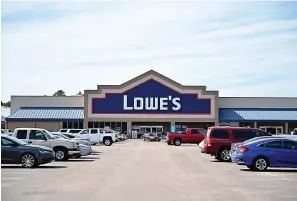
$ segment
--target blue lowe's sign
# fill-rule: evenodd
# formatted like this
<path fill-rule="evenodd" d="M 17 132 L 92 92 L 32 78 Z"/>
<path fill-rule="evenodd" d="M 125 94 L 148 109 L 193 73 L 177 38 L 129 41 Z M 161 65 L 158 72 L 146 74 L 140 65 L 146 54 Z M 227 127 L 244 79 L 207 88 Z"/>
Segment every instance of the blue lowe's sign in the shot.
<path fill-rule="evenodd" d="M 106 93 L 104 98 L 92 98 L 92 113 L 97 114 L 104 113 L 117 114 L 121 113 L 126 114 L 184 114 L 211 114 L 211 98 L 199 98 L 197 94 L 193 93 L 181 93 L 164 85 L 153 79 L 149 80 L 133 88 L 121 93 Z"/>

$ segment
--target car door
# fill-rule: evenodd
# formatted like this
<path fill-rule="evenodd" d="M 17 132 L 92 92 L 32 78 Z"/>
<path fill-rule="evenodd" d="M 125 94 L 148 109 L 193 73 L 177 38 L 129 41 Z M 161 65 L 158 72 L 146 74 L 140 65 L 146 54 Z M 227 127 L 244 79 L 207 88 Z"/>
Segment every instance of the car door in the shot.
<path fill-rule="evenodd" d="M 97 129 L 93 128 L 95 129 L 90 129 L 90 138 L 91 142 L 95 143 L 99 143 L 100 137 L 100 133 L 98 133 L 99 131 L 99 129 Z"/>
<path fill-rule="evenodd" d="M 287 164 L 293 167 L 297 167 L 297 142 L 295 141 L 288 140 L 284 140 L 283 142 L 284 146 L 284 150 L 285 154 L 284 156 L 286 160 L 286 162 Z"/>
<path fill-rule="evenodd" d="M 265 150 L 264 154 L 269 160 L 272 167 L 285 167 L 287 164 L 287 159 L 284 157 L 287 151 L 284 149 L 283 142 L 282 140 L 274 140 L 265 144 Z"/>
<path fill-rule="evenodd" d="M 19 163 L 20 157 L 20 151 L 16 145 L 15 143 L 8 139 L 3 137 L 1 137 L 1 163 L 6 164 L 12 164 Z"/>
<path fill-rule="evenodd" d="M 190 143 L 197 143 L 201 141 L 203 140 L 201 139 L 204 139 L 204 135 L 202 138 L 202 134 L 200 134 L 199 129 L 190 129 L 190 133 L 189 140 Z"/>
<path fill-rule="evenodd" d="M 44 133 L 40 130 L 38 130 L 32 129 L 31 131 L 30 129 L 29 135 L 28 144 L 38 145 L 47 146 L 47 142 L 46 144 L 47 138 Z"/>

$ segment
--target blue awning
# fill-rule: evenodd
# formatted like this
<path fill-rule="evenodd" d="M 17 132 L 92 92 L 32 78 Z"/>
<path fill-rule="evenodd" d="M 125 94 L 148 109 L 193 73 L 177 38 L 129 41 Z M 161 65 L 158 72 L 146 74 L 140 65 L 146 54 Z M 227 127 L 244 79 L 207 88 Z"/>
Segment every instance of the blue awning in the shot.
<path fill-rule="evenodd" d="M 222 122 L 297 122 L 297 108 L 255 108 L 257 109 L 249 108 L 220 108 L 219 111 L 219 121 Z"/>
<path fill-rule="evenodd" d="M 82 107 L 23 107 L 18 110 L 18 111 L 11 115 L 6 118 L 6 121 L 83 121 L 84 117 L 84 108 Z"/>

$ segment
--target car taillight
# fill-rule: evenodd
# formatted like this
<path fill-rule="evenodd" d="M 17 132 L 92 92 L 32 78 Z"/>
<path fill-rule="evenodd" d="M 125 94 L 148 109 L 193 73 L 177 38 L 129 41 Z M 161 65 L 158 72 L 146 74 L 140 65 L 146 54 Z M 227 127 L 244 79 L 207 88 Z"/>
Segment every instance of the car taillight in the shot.
<path fill-rule="evenodd" d="M 211 145 L 211 143 L 209 139 L 207 140 L 205 140 L 205 145 L 210 147 Z"/>
<path fill-rule="evenodd" d="M 240 148 L 240 152 L 243 153 L 247 152 L 248 150 L 248 148 L 242 146 L 238 147 Z"/>

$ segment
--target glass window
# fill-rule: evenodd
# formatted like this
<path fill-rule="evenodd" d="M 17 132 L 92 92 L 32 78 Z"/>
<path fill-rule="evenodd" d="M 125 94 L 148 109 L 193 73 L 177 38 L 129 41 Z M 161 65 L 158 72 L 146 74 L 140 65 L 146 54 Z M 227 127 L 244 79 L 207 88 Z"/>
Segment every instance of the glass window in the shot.
<path fill-rule="evenodd" d="M 63 122 L 63 124 L 62 128 L 63 128 L 67 129 L 68 127 L 68 126 L 67 122 Z"/>
<path fill-rule="evenodd" d="M 115 122 L 111 122 L 111 129 L 115 130 L 116 128 L 116 123 Z"/>
<path fill-rule="evenodd" d="M 233 130 L 232 132 L 235 139 L 249 139 L 253 138 L 257 136 L 257 133 L 252 131 L 253 130 L 249 130 L 241 129 L 243 130 L 239 129 L 241 130 Z"/>
<path fill-rule="evenodd" d="M 124 132 L 127 132 L 127 122 L 122 122 L 122 130 L 120 131 Z"/>
<path fill-rule="evenodd" d="M 229 135 L 228 130 L 213 130 L 211 137 L 213 138 L 224 139 L 228 139 L 229 137 Z"/>
<path fill-rule="evenodd" d="M 69 134 L 62 134 L 69 138 L 74 138 L 76 137 Z"/>
<path fill-rule="evenodd" d="M 62 133 L 67 132 L 68 129 L 61 129 L 60 132 L 64 132 Z"/>
<path fill-rule="evenodd" d="M 99 128 L 99 122 L 94 122 L 94 127 L 92 128 Z"/>
<path fill-rule="evenodd" d="M 68 132 L 73 133 L 78 133 L 82 130 L 76 129 L 72 129 Z"/>
<path fill-rule="evenodd" d="M 80 134 L 89 134 L 89 130 L 87 129 L 83 130 L 82 130 Z"/>
<path fill-rule="evenodd" d="M 268 148 L 283 148 L 283 142 L 281 141 L 272 141 L 274 142 L 270 142 L 266 143 L 265 147 Z"/>
<path fill-rule="evenodd" d="M 18 130 L 17 133 L 17 138 L 20 139 L 26 139 L 27 137 L 27 130 Z"/>
<path fill-rule="evenodd" d="M 93 126 L 93 122 L 88 122 L 88 128 L 95 128 Z"/>
<path fill-rule="evenodd" d="M 73 122 L 73 128 L 78 129 L 78 122 Z"/>
<path fill-rule="evenodd" d="M 14 146 L 15 144 L 15 143 L 7 139 L 1 137 L 1 145 L 4 146 Z"/>
<path fill-rule="evenodd" d="M 29 135 L 29 139 L 38 140 L 46 140 L 47 139 L 43 133 L 41 131 L 37 130 L 31 130 Z"/>
<path fill-rule="evenodd" d="M 68 122 L 68 128 L 73 128 L 73 122 Z"/>
<path fill-rule="evenodd" d="M 99 124 L 99 128 L 104 128 L 104 122 L 100 122 Z"/>
<path fill-rule="evenodd" d="M 198 129 L 191 129 L 191 134 L 199 134 L 199 133 Z"/>
<path fill-rule="evenodd" d="M 284 148 L 287 149 L 293 150 L 297 150 L 297 142 L 291 141 L 283 141 Z"/>
<path fill-rule="evenodd" d="M 202 134 L 206 134 L 208 132 L 204 129 L 200 129 L 200 133 Z"/>
<path fill-rule="evenodd" d="M 96 129 L 90 129 L 91 134 L 97 134 L 98 132 L 98 130 Z"/>
<path fill-rule="evenodd" d="M 108 127 L 106 126 L 110 127 L 110 125 L 111 127 L 110 122 L 105 122 L 105 127 Z"/>
<path fill-rule="evenodd" d="M 263 131 L 257 131 L 257 135 L 258 137 L 265 136 L 270 136 L 272 135 L 268 133 Z"/>
<path fill-rule="evenodd" d="M 79 123 L 79 129 L 83 129 L 83 122 L 81 120 Z"/>

